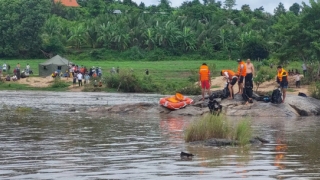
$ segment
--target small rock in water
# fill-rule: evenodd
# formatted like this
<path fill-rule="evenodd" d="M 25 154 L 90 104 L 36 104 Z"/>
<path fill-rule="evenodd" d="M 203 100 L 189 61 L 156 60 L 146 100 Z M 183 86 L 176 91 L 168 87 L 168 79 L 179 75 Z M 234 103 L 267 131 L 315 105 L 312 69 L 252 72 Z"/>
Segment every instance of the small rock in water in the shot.
<path fill-rule="evenodd" d="M 190 157 L 195 156 L 193 154 L 189 153 L 181 152 L 180 155 L 182 157 Z"/>
<path fill-rule="evenodd" d="M 77 110 L 75 109 L 77 108 L 73 107 L 69 109 L 69 112 L 75 112 Z"/>

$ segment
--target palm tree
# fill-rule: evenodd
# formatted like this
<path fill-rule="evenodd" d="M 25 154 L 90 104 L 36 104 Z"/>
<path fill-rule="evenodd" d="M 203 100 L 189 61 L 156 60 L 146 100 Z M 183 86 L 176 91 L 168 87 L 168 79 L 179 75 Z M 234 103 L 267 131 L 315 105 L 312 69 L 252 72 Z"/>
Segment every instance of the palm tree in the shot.
<path fill-rule="evenodd" d="M 188 27 L 184 27 L 182 32 L 181 32 L 179 37 L 179 41 L 183 42 L 182 43 L 183 50 L 186 51 L 195 50 L 196 46 L 195 48 L 195 39 L 193 31 Z"/>
<path fill-rule="evenodd" d="M 145 45 L 147 45 L 149 51 L 153 49 L 156 42 L 155 41 L 155 33 L 153 28 L 148 28 L 144 34 L 145 41 Z"/>
<path fill-rule="evenodd" d="M 81 24 L 79 24 L 79 25 L 71 27 L 70 29 L 70 33 L 71 35 L 68 40 L 68 42 L 72 43 L 73 45 L 76 49 L 80 49 L 82 45 L 85 41 L 85 34 L 86 30 L 84 26 Z"/>
<path fill-rule="evenodd" d="M 91 48 L 95 49 L 98 44 L 98 27 L 95 20 L 91 21 L 93 20 L 89 20 L 85 22 L 85 26 L 86 32 L 85 31 L 86 39 L 87 43 L 91 45 Z"/>

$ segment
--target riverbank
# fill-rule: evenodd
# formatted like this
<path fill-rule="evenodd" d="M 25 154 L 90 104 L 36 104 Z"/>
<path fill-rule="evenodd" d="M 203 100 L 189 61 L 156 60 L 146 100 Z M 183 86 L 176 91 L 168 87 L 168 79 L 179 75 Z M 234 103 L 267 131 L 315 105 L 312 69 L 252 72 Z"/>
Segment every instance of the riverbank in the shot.
<path fill-rule="evenodd" d="M 206 62 L 210 68 L 213 76 L 219 78 L 214 78 L 212 88 L 215 89 L 223 88 L 224 82 L 219 79 L 221 69 L 229 69 L 236 70 L 238 65 L 235 61 L 225 60 L 176 60 L 178 59 L 167 61 L 109 61 L 105 60 L 97 61 L 71 59 L 69 60 L 75 64 L 89 68 L 93 66 L 97 67 L 101 67 L 103 73 L 103 77 L 110 77 L 110 71 L 113 67 L 117 68 L 118 66 L 120 72 L 129 72 L 133 74 L 142 81 L 147 81 L 159 87 L 157 93 L 174 93 L 174 91 L 180 90 L 185 87 L 192 86 L 192 83 L 198 80 L 198 69 L 203 62 Z M 11 68 L 11 76 L 13 68 L 14 68 L 18 62 L 23 70 L 27 63 L 29 64 L 34 73 L 32 77 L 25 79 L 27 80 L 22 79 L 16 82 L 8 82 L 14 85 L 10 87 L 6 85 L 6 81 L 4 85 L 0 84 L 0 89 L 5 90 L 48 90 L 46 89 L 40 89 L 50 85 L 51 77 L 46 77 L 47 81 L 45 81 L 42 77 L 38 77 L 38 64 L 45 61 L 39 59 L 35 60 L 1 60 L 0 62 L 10 64 Z M 81 91 L 84 89 L 71 86 L 73 81 L 70 78 L 68 82 L 71 88 L 59 89 L 63 91 Z M 287 68 L 290 69 L 300 66 L 300 62 L 291 62 Z M 261 91 L 265 91 L 263 86 L 268 88 L 271 86 L 267 83 L 261 85 Z M 113 89 L 109 88 L 105 90 L 111 92 L 117 91 L 117 87 L 113 87 Z M 307 92 L 307 87 L 302 86 L 303 93 Z M 254 65 L 257 67 L 261 62 L 257 62 L 253 61 Z M 144 74 L 147 68 L 149 72 L 149 75 Z M 293 88 L 290 88 L 289 91 L 297 91 Z M 276 68 L 270 70 L 274 70 L 276 75 Z M 294 84 L 293 84 L 289 86 L 294 87 Z M 265 90 L 269 91 L 270 89 Z"/>
<path fill-rule="evenodd" d="M 25 87 L 25 90 L 42 90 L 51 86 L 54 82 L 54 78 L 53 78 L 49 76 L 47 77 L 31 77 L 23 78 L 18 81 L 4 81 L 4 84 L 1 85 L 3 90 L 23 90 Z M 82 87 L 79 87 L 78 84 L 73 85 L 72 82 L 72 78 L 60 78 L 61 80 L 69 85 L 66 89 L 61 89 L 61 91 L 76 92 L 83 92 L 86 87 L 92 90 L 93 88 L 92 84 L 83 85 Z M 292 76 L 289 84 L 289 88 L 287 92 L 289 94 L 296 95 L 300 92 L 304 93 L 308 95 L 309 95 L 309 86 L 303 84 L 300 88 L 296 88 L 294 82 L 293 78 Z M 273 81 L 269 81 L 269 82 L 262 83 L 258 89 L 260 93 L 270 93 L 276 86 L 277 88 L 277 83 Z M 214 90 L 219 90 L 223 89 L 225 82 L 225 80 L 221 77 L 216 77 L 212 79 L 211 83 L 212 87 L 211 90 L 216 91 Z M 106 91 L 105 86 L 105 84 L 103 87 L 98 90 L 100 91 Z M 19 89 L 11 89 L 15 87 L 15 86 L 21 88 Z M 234 88 L 235 92 L 237 90 L 237 86 L 235 86 Z M 11 87 L 7 86 L 11 83 Z M 54 90 L 56 89 L 51 89 Z"/>

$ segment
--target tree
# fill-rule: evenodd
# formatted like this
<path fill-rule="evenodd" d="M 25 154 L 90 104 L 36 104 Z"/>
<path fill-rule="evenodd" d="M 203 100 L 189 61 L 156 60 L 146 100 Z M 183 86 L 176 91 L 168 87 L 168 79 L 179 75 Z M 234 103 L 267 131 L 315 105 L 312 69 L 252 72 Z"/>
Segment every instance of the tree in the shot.
<path fill-rule="evenodd" d="M 7 56 L 33 56 L 38 53 L 42 43 L 41 35 L 41 31 L 44 24 L 45 20 L 49 14 L 51 5 L 50 1 L 34 0 L 23 1 L 21 0 L 0 0 L 0 15 L 2 23 L 0 23 L 0 57 Z"/>
<path fill-rule="evenodd" d="M 215 5 L 216 4 L 216 0 L 203 0 L 203 4 L 206 5 L 214 4 Z"/>
<path fill-rule="evenodd" d="M 273 25 L 273 29 L 278 33 L 275 36 L 275 41 L 281 44 L 277 49 L 274 55 L 282 61 L 290 59 L 296 59 L 298 56 L 302 59 L 306 60 L 310 54 L 310 42 L 312 42 L 311 37 L 306 36 L 305 31 L 306 33 L 306 27 L 313 29 L 307 26 L 313 26 L 311 23 L 306 26 L 302 25 L 302 23 L 307 23 L 307 17 L 305 22 L 303 21 L 300 16 L 296 16 L 292 11 L 288 13 L 278 18 L 278 22 Z"/>
<path fill-rule="evenodd" d="M 255 38 L 251 38 L 253 39 L 249 39 L 249 40 L 244 46 L 241 55 L 243 57 L 245 57 L 256 60 L 260 59 L 264 59 L 268 58 L 269 54 L 269 52 L 265 44 L 261 39 Z"/>
<path fill-rule="evenodd" d="M 181 45 L 183 50 L 187 52 L 187 51 L 194 50 L 195 50 L 195 44 L 196 40 L 195 39 L 194 34 L 191 29 L 192 28 L 186 27 L 185 26 L 180 34 L 179 38 L 179 42 L 180 42 L 183 44 Z"/>
<path fill-rule="evenodd" d="M 76 25 L 72 27 L 71 27 L 70 31 L 71 35 L 68 40 L 68 42 L 70 42 L 76 49 L 80 49 L 81 48 L 83 43 L 85 42 L 85 38 L 86 28 L 81 24 L 77 25 Z"/>
<path fill-rule="evenodd" d="M 281 15 L 286 13 L 286 10 L 283 4 L 280 2 L 278 6 L 278 8 L 277 6 L 274 10 L 274 16 L 277 17 L 281 16 Z"/>
<path fill-rule="evenodd" d="M 160 0 L 160 5 L 159 3 L 158 8 L 160 12 L 164 12 L 171 13 L 172 9 L 170 5 L 172 3 L 168 0 Z"/>
<path fill-rule="evenodd" d="M 137 4 L 131 0 L 123 0 L 123 4 L 125 5 L 137 7 Z"/>
<path fill-rule="evenodd" d="M 319 41 L 320 35 L 319 30 L 320 26 L 320 22 L 319 22 L 318 18 L 320 15 L 320 1 L 310 0 L 310 6 L 309 6 L 304 3 L 304 7 L 302 13 L 301 23 L 300 30 L 301 30 L 303 35 L 304 35 L 304 39 L 301 40 L 301 44 L 304 44 L 306 49 L 307 48 L 311 50 L 310 55 L 312 57 L 320 62 L 320 39 Z M 317 75 L 319 75 L 320 71 L 320 64 L 319 62 L 318 72 L 317 70 Z"/>
<path fill-rule="evenodd" d="M 250 6 L 248 4 L 244 4 L 243 6 L 242 4 L 241 10 L 245 12 L 246 13 L 252 12 L 251 11 Z"/>
<path fill-rule="evenodd" d="M 141 2 L 138 7 L 143 10 L 144 10 L 146 6 L 145 5 L 143 2 Z"/>
<path fill-rule="evenodd" d="M 99 15 L 99 14 L 103 14 L 105 11 L 106 7 L 106 3 L 102 0 L 89 0 L 87 3 L 87 7 L 89 14 L 93 17 L 95 17 Z"/>
<path fill-rule="evenodd" d="M 231 10 L 236 4 L 236 0 L 225 0 L 224 3 L 226 9 Z"/>
<path fill-rule="evenodd" d="M 300 5 L 297 3 L 295 3 L 288 9 L 296 15 L 298 15 L 300 11 Z"/>

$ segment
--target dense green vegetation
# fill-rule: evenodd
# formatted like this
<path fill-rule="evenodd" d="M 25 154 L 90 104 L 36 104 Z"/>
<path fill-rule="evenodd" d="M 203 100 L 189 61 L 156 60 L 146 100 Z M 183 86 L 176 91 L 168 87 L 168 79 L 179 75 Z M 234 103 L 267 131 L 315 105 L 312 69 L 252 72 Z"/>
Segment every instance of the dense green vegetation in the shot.
<path fill-rule="evenodd" d="M 246 4 L 239 10 L 232 9 L 237 1 L 233 0 L 218 1 L 212 0 L 198 0 L 186 1 L 177 8 L 171 8 L 169 0 L 160 0 L 158 5 L 154 5 L 147 7 L 142 3 L 138 5 L 130 0 L 117 1 L 113 0 L 77 0 L 82 7 L 76 8 L 68 8 L 49 0 L 0 0 L 0 14 L 2 21 L 0 25 L 0 57 L 25 57 L 34 58 L 57 53 L 64 54 L 77 59 L 112 60 L 136 60 L 143 59 L 156 61 L 165 59 L 170 60 L 177 58 L 188 59 L 228 59 L 243 58 L 260 59 L 273 58 L 283 60 L 295 60 L 299 59 L 308 60 L 319 59 L 320 52 L 319 31 L 320 23 L 317 19 L 320 14 L 320 2 L 310 0 L 310 5 L 294 3 L 287 11 L 281 2 L 274 10 L 274 14 L 266 13 L 263 7 L 252 9 Z"/>

